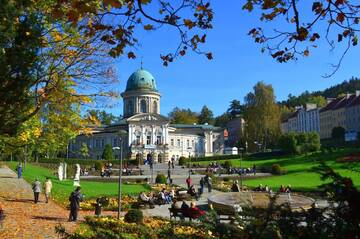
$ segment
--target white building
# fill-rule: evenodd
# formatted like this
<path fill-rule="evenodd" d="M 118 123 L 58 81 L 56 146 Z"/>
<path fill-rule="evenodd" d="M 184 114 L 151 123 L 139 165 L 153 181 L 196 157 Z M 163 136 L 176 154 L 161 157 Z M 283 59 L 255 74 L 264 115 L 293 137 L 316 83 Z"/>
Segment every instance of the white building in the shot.
<path fill-rule="evenodd" d="M 91 135 L 79 135 L 70 145 L 70 155 L 73 157 L 81 157 L 80 150 L 81 146 L 86 143 L 89 149 L 90 158 L 101 159 L 105 145 L 109 144 L 113 147 L 120 146 L 121 150 L 115 150 L 121 152 L 114 152 L 117 159 L 122 154 L 127 158 L 142 160 L 149 154 L 151 154 L 155 162 L 167 162 L 171 157 L 179 158 L 180 156 L 193 157 L 210 156 L 216 154 L 223 154 L 224 148 L 223 129 L 206 124 L 200 125 L 170 124 L 169 119 L 160 114 L 160 106 L 161 96 L 156 87 L 156 83 L 154 78 L 147 70 L 139 69 L 132 74 L 128 79 L 125 92 L 121 93 L 124 103 L 123 111 L 125 117 L 120 121 L 111 125 L 94 128 Z"/>

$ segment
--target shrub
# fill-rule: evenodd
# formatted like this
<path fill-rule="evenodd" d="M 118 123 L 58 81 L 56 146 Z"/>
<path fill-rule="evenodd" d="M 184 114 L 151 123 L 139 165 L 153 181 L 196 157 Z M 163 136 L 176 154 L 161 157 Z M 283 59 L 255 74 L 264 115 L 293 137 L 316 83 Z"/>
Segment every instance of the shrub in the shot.
<path fill-rule="evenodd" d="M 223 165 L 225 169 L 228 169 L 232 167 L 232 162 L 228 160 L 226 160 Z"/>
<path fill-rule="evenodd" d="M 141 210 L 137 209 L 130 209 L 127 213 L 124 218 L 125 222 L 130 223 L 143 223 L 143 214 Z"/>
<path fill-rule="evenodd" d="M 156 177 L 155 182 L 158 184 L 166 184 L 167 180 L 166 176 L 163 174 L 158 174 Z"/>
<path fill-rule="evenodd" d="M 279 164 L 273 164 L 272 167 L 272 171 L 271 169 L 272 174 L 277 175 L 281 175 L 286 173 L 287 172 L 286 169 L 282 168 Z"/>
<path fill-rule="evenodd" d="M 223 180 L 225 182 L 229 182 L 230 180 L 230 178 L 226 177 L 224 177 Z"/>
<path fill-rule="evenodd" d="M 186 165 L 186 164 L 188 160 L 183 156 L 182 155 L 179 159 L 179 165 L 181 166 Z"/>
<path fill-rule="evenodd" d="M 102 169 L 104 165 L 103 166 L 103 162 L 99 161 L 96 161 L 94 164 L 96 170 L 101 170 Z"/>

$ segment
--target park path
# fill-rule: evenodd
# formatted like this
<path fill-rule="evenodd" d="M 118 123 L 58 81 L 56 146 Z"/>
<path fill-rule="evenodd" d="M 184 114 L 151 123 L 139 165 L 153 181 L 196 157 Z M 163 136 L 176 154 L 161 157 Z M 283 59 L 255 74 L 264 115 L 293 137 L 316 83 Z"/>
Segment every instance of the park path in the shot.
<path fill-rule="evenodd" d="M 69 211 L 56 204 L 54 201 L 50 200 L 49 203 L 45 203 L 45 198 L 43 194 L 40 195 L 40 203 L 34 205 L 33 198 L 33 193 L 30 185 L 23 179 L 18 179 L 16 174 L 7 167 L 0 167 L 0 204 L 4 211 L 5 215 L 5 219 L 0 225 L 0 239 L 15 239 L 19 238 L 24 239 L 45 239 L 60 238 L 55 232 L 55 228 L 57 225 L 61 225 L 65 228 L 67 232 L 73 232 L 80 223 L 68 222 Z M 87 211 L 89 212 L 80 212 L 79 221 L 83 221 L 85 215 L 93 215 L 93 212 Z M 116 213 L 108 212 L 111 214 L 115 214 Z"/>

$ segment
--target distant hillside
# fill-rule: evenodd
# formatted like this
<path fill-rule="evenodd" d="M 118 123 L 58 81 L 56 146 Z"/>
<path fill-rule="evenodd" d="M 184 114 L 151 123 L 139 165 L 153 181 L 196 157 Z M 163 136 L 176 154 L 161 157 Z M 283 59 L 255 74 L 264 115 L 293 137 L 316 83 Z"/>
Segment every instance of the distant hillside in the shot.
<path fill-rule="evenodd" d="M 352 77 L 349 81 L 345 81 L 341 83 L 334 86 L 328 88 L 322 91 L 309 92 L 307 91 L 298 96 L 289 95 L 287 100 L 279 102 L 281 105 L 285 105 L 292 108 L 299 105 L 303 105 L 312 101 L 314 101 L 314 98 L 324 97 L 325 99 L 328 98 L 334 98 L 342 94 L 350 93 L 354 93 L 356 89 L 357 90 L 360 90 L 360 78 Z"/>

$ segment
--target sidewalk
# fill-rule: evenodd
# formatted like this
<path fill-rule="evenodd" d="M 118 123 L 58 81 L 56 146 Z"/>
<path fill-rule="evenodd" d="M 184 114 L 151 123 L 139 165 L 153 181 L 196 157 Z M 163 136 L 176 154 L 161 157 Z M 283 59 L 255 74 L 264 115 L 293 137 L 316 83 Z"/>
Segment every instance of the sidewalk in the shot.
<path fill-rule="evenodd" d="M 69 212 L 52 201 L 46 204 L 43 193 L 40 197 L 40 203 L 36 204 L 33 203 L 33 193 L 30 185 L 24 179 L 18 179 L 16 174 L 8 168 L 0 168 L 0 203 L 5 213 L 5 218 L 0 229 L 0 239 L 31 238 L 59 238 L 55 231 L 55 226 L 60 224 L 65 227 L 67 231 L 71 232 L 75 230 L 77 223 L 67 222 Z"/>

